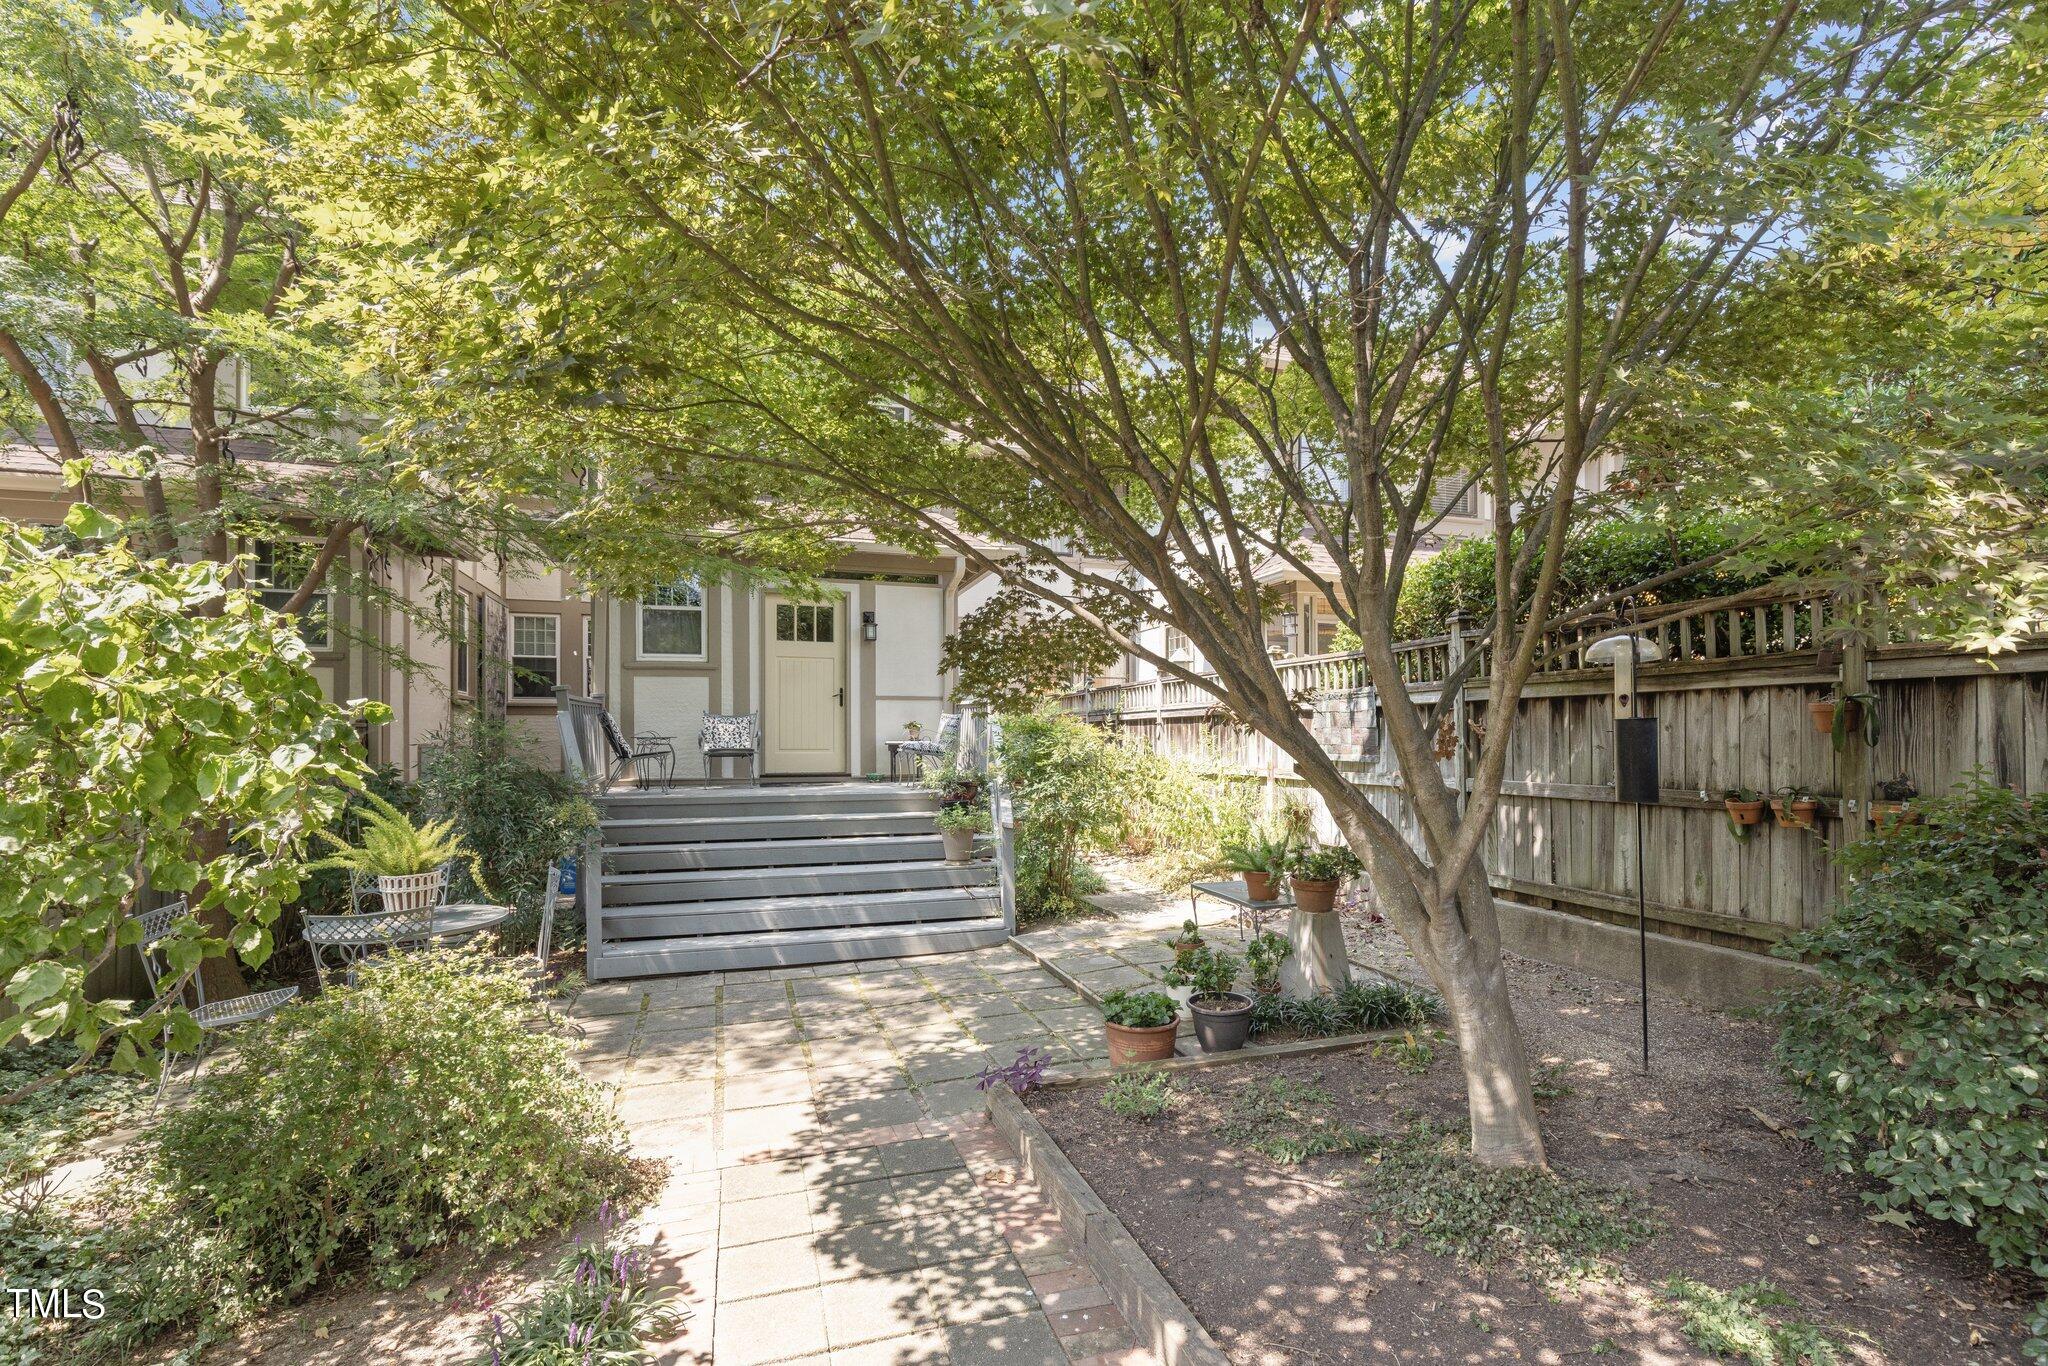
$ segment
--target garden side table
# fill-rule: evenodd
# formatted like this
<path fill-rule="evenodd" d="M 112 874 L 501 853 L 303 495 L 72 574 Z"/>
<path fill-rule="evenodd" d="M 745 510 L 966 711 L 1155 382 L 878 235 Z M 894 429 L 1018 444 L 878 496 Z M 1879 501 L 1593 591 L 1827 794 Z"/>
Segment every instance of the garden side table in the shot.
<path fill-rule="evenodd" d="M 453 903 L 434 908 L 431 934 L 434 938 L 456 942 L 480 932 L 503 924 L 513 913 L 512 907 L 480 903 Z"/>
<path fill-rule="evenodd" d="M 1277 912 L 1291 910 L 1296 904 L 1290 895 L 1263 901 L 1252 900 L 1242 880 L 1192 882 L 1190 890 L 1191 915 L 1198 920 L 1198 899 L 1204 895 L 1223 902 L 1234 908 L 1241 941 L 1245 938 L 1248 924 L 1253 935 L 1261 931 L 1266 917 Z"/>

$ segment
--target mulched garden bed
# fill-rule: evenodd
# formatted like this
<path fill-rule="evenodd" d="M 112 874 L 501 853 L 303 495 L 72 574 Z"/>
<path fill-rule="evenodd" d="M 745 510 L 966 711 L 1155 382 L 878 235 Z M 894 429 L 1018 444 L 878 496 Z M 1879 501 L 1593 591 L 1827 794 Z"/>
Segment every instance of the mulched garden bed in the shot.
<path fill-rule="evenodd" d="M 1802 1120 L 1796 1096 L 1769 1071 L 1767 1026 L 1677 1005 L 1658 1009 L 1652 1078 L 1635 1070 L 1634 994 L 1617 983 L 1518 959 L 1510 965 L 1534 1056 L 1545 1061 L 1544 1127 L 1553 1168 L 1579 1186 L 1535 1190 L 1537 1218 L 1596 1249 L 1607 1239 L 1629 1245 L 1591 1274 L 1557 1269 L 1529 1278 L 1518 1231 L 1493 1228 L 1493 1202 L 1467 1185 L 1471 1168 L 1441 1155 L 1461 1145 L 1465 1097 L 1454 1050 L 1442 1043 L 1420 1075 L 1417 1056 L 1381 1047 L 1178 1073 L 1170 1112 L 1149 1124 L 1111 1115 L 1099 1086 L 1035 1092 L 1026 1101 L 1235 1362 L 1717 1360 L 1684 1333 L 1687 1317 L 1668 1295 L 1674 1277 L 1710 1294 L 1768 1282 L 1788 1302 L 1767 1301 L 1767 1320 L 1822 1329 L 1847 1362 L 2020 1363 L 2030 1284 L 1991 1273 L 1966 1232 L 1945 1227 L 1914 1231 L 1870 1223 L 1854 1182 L 1824 1172 L 1810 1147 L 1785 1135 Z M 1428 1231 L 1491 1261 L 1482 1266 L 1427 1250 Z M 1785 1365 L 1825 1350 L 1780 1338 Z M 1736 1332 L 1757 1326 L 1755 1314 L 1721 1314 Z M 1417 1125 L 1439 1126 L 1449 1137 L 1434 1145 Z M 1287 1161 L 1303 1147 L 1338 1149 Z"/>

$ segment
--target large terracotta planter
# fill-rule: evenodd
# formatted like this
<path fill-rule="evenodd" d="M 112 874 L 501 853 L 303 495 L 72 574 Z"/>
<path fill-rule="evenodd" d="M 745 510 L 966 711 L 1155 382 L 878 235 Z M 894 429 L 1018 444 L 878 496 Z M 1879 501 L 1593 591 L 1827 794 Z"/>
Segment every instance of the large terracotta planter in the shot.
<path fill-rule="evenodd" d="M 1174 1056 L 1174 1043 L 1179 1023 L 1177 1019 L 1161 1026 L 1141 1028 L 1128 1027 L 1105 1021 L 1110 1062 L 1114 1066 L 1161 1061 Z"/>
<path fill-rule="evenodd" d="M 1257 903 L 1277 900 L 1274 875 L 1269 872 L 1259 872 L 1247 871 L 1242 875 L 1248 898 Z"/>
<path fill-rule="evenodd" d="M 1304 879 L 1298 876 L 1294 876 L 1289 879 L 1296 907 L 1304 912 L 1319 913 L 1329 912 L 1334 909 L 1336 896 L 1341 884 L 1341 879 Z"/>

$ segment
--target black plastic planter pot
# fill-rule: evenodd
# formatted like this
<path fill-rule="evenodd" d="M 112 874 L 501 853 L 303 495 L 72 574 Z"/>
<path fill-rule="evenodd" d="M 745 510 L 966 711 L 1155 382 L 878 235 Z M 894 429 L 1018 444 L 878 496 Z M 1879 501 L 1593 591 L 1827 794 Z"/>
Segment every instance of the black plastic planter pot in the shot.
<path fill-rule="evenodd" d="M 1251 997 L 1236 991 L 1222 994 L 1194 997 L 1189 1003 L 1197 1039 L 1204 1053 L 1217 1053 L 1241 1050 L 1246 1044 L 1251 1030 L 1253 1002 Z"/>

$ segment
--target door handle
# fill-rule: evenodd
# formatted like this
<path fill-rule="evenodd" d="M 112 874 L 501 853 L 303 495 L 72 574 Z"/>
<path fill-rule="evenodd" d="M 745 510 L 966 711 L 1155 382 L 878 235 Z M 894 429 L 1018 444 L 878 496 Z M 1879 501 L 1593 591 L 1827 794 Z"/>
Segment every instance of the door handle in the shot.
<path fill-rule="evenodd" d="M 846 703 L 846 690 L 843 686 L 838 689 L 836 694 L 839 705 L 843 708 Z"/>

